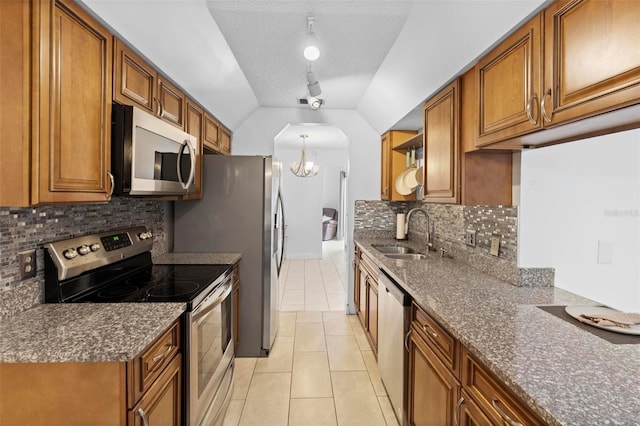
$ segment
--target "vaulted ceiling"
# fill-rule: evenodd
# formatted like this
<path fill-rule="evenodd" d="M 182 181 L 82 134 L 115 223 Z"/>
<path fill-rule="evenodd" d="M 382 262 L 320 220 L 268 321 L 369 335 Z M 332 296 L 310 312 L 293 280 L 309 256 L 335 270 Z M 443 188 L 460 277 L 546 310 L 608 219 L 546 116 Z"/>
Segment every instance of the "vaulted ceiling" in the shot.
<path fill-rule="evenodd" d="M 322 56 L 311 67 L 319 82 L 326 109 L 355 109 L 381 134 L 408 114 L 406 127 L 419 125 L 420 115 L 410 112 L 542 4 L 542 0 L 175 0 L 80 0 L 114 32 L 127 41 L 232 130 L 239 125 L 258 107 L 298 107 L 297 99 L 306 95 L 306 63 L 302 56 L 302 44 L 307 32 L 306 16 L 313 15 Z"/>

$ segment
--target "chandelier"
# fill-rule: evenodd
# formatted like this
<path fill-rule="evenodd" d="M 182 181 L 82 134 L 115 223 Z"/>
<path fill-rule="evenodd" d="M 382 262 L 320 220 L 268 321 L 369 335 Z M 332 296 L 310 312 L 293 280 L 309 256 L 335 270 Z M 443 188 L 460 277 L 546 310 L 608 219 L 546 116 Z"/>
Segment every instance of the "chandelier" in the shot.
<path fill-rule="evenodd" d="M 299 162 L 294 162 L 296 161 L 290 163 L 290 169 L 293 174 L 298 177 L 312 177 L 317 175 L 319 170 L 319 165 L 314 165 L 312 161 L 307 161 L 306 156 L 306 139 L 310 136 L 306 134 L 300 134 L 299 136 L 303 139 L 301 157 Z"/>

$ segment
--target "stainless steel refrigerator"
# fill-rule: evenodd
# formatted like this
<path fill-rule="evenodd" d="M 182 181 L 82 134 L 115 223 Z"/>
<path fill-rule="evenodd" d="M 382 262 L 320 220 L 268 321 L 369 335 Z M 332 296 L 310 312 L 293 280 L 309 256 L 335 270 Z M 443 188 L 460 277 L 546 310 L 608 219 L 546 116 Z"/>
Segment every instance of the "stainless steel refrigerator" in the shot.
<path fill-rule="evenodd" d="M 281 191 L 282 165 L 269 156 L 229 156 L 205 155 L 203 161 L 203 196 L 201 200 L 176 202 L 174 208 L 174 252 L 237 252 L 243 254 L 240 262 L 239 313 L 239 344 L 236 356 L 247 357 L 268 357 L 278 329 L 278 301 L 279 297 L 278 278 L 283 256 L 284 222 Z"/>

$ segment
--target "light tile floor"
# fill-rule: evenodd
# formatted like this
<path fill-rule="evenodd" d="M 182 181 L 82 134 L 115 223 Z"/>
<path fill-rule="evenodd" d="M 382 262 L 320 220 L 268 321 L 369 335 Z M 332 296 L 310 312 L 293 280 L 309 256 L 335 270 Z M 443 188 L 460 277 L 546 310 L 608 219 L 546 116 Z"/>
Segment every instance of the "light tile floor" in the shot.
<path fill-rule="evenodd" d="M 323 260 L 288 260 L 283 266 L 279 331 L 269 358 L 237 358 L 234 388 L 232 398 L 223 425 L 299 426 L 348 425 L 374 426 L 379 425 L 398 425 L 378 373 L 376 360 L 357 317 L 345 314 L 346 276 L 346 256 L 340 242 L 323 243 Z"/>

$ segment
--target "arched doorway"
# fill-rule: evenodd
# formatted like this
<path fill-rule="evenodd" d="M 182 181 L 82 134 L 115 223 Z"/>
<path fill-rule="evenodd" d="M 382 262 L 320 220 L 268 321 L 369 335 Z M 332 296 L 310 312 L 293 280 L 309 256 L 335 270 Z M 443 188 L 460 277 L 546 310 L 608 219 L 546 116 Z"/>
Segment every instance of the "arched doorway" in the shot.
<path fill-rule="evenodd" d="M 286 222 L 285 239 L 285 269 L 281 279 L 281 310 L 345 310 L 348 279 L 344 237 L 346 205 L 347 178 L 349 165 L 348 138 L 338 127 L 322 123 L 290 123 L 283 128 L 274 139 L 274 155 L 283 165 L 282 189 Z M 297 177 L 290 171 L 291 162 L 300 163 L 303 140 L 301 134 L 306 134 L 307 160 L 319 166 L 318 175 L 311 177 Z"/>

